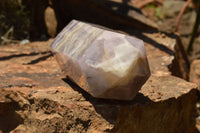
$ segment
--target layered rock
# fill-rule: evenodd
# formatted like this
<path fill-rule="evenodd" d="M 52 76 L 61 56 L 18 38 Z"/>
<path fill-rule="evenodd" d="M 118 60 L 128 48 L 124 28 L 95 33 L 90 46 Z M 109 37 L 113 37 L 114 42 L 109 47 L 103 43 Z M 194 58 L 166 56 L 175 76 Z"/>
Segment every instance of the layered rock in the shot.
<path fill-rule="evenodd" d="M 172 55 L 162 47 L 160 49 L 158 43 L 152 42 L 150 43 L 145 43 L 145 45 L 152 75 L 133 100 L 128 102 L 125 102 L 113 100 L 105 100 L 94 98 L 84 92 L 77 86 L 71 83 L 64 77 L 51 53 L 49 53 L 49 43 L 45 42 L 37 42 L 25 45 L 14 45 L 0 46 L 1 50 L 0 59 L 0 89 L 0 131 L 7 132 L 11 131 L 16 132 L 50 132 L 67 132 L 71 133 L 76 132 L 88 133 L 101 132 L 145 132 L 153 133 L 184 132 L 195 132 L 195 123 L 196 109 L 195 105 L 198 99 L 198 93 L 196 85 L 185 81 L 185 80 L 172 76 L 168 68 L 173 59 Z M 162 43 L 170 41 L 166 36 L 160 39 Z"/>

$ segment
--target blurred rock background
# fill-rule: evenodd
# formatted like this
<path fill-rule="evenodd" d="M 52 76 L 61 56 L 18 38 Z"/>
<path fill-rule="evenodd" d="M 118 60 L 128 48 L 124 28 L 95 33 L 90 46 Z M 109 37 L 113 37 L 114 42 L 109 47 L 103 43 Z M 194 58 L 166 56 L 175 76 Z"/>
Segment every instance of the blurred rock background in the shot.
<path fill-rule="evenodd" d="M 72 19 L 76 19 L 105 26 L 113 29 L 127 32 L 131 32 L 131 34 L 136 35 L 147 32 L 156 32 L 158 31 L 169 34 L 174 34 L 175 26 L 177 21 L 177 17 L 180 11 L 186 2 L 185 0 L 142 0 L 144 1 L 136 0 L 85 0 L 87 1 L 75 0 L 72 1 L 68 0 L 0 0 L 0 45 L 4 44 L 15 43 L 26 44 L 30 41 L 41 40 L 46 40 L 55 37 Z M 191 2 L 186 9 L 184 13 L 180 22 L 179 28 L 179 32 L 184 48 L 186 49 L 189 43 L 191 36 L 192 29 L 196 18 L 196 11 Z M 194 42 L 192 55 L 190 55 L 190 62 L 196 59 L 200 58 L 200 41 L 199 33 Z"/>
<path fill-rule="evenodd" d="M 106 26 L 115 29 L 121 30 L 131 28 L 130 27 L 131 24 L 128 24 L 129 19 L 127 17 L 137 18 L 135 19 L 139 22 L 133 23 L 136 25 L 141 22 L 146 23 L 151 26 L 155 27 L 161 31 L 172 33 L 174 30 L 177 19 L 178 14 L 185 2 L 184 0 L 146 0 L 142 1 L 136 0 L 90 0 L 84 1 L 76 0 L 74 1 L 64 0 L 9 0 L 0 0 L 0 28 L 1 44 L 5 44 L 9 42 L 17 42 L 17 40 L 27 39 L 34 40 L 44 40 L 50 37 L 54 37 L 69 21 L 73 19 L 77 19 Z M 190 4 L 185 11 L 180 24 L 179 32 L 181 35 L 185 46 L 188 44 L 190 36 L 195 19 L 196 13 L 194 8 Z M 198 45 L 194 45 L 196 51 L 194 53 L 195 58 L 198 58 L 200 49 Z M 197 37 L 195 44 L 199 44 L 199 40 Z M 106 13 L 112 10 L 116 13 Z M 117 19 L 115 16 L 117 12 Z M 154 26 L 158 24 L 158 27 Z M 124 24 L 126 27 L 123 27 Z M 137 28 L 138 26 L 133 27 Z M 119 18 L 119 14 L 121 15 Z M 127 28 L 127 24 L 129 27 Z"/>
<path fill-rule="evenodd" d="M 158 29 L 162 31 L 172 33 L 175 27 L 177 16 L 182 7 L 186 2 L 182 0 L 146 0 L 142 1 L 136 0 L 88 0 L 83 2 L 79 0 L 72 1 L 66 0 L 14 0 L 0 0 L 0 35 L 8 39 L 13 40 L 29 39 L 33 40 L 42 39 L 46 39 L 50 37 L 54 37 L 69 21 L 73 19 L 77 19 L 90 22 L 99 24 L 116 29 L 122 30 L 123 27 L 119 24 L 123 20 L 119 19 L 111 22 L 115 14 L 109 16 L 105 19 L 101 17 L 105 12 L 109 10 L 113 10 L 123 16 L 128 16 L 134 18 L 139 14 L 140 16 L 145 16 L 154 22 L 149 25 L 158 25 Z M 190 5 L 186 10 L 182 18 L 179 30 L 180 34 L 184 37 L 190 36 L 195 19 L 195 15 L 196 13 L 193 7 Z M 141 19 L 139 21 L 147 22 L 147 20 Z M 103 13 L 102 10 L 106 10 Z M 136 11 L 138 14 L 134 14 Z M 95 6 L 98 4 L 100 6 Z"/>

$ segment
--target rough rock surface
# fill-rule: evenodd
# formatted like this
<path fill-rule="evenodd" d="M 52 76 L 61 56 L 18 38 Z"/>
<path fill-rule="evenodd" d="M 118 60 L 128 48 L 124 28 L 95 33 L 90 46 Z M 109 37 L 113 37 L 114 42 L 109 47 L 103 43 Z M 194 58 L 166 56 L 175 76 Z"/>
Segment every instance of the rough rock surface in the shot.
<path fill-rule="evenodd" d="M 185 51 L 181 40 L 179 35 L 178 34 L 176 35 L 170 34 L 172 35 L 167 35 L 163 33 L 143 33 L 143 35 L 141 38 L 142 40 L 142 38 L 147 42 L 151 42 L 149 43 L 158 49 L 158 51 L 164 51 L 161 53 L 162 57 L 162 58 L 153 58 L 150 66 L 151 66 L 155 67 L 151 70 L 157 70 L 162 71 L 160 70 L 167 72 L 167 71 L 171 73 L 173 75 L 182 78 L 186 80 L 189 80 L 189 74 L 188 76 L 190 65 L 189 60 Z M 153 50 L 151 54 L 148 54 L 151 56 L 152 54 L 156 57 L 157 53 L 154 53 Z M 161 64 L 159 65 L 156 63 L 159 59 Z"/>
<path fill-rule="evenodd" d="M 190 72 L 190 81 L 197 84 L 200 89 L 200 60 L 198 59 L 196 60 L 194 60 L 191 65 Z"/>
<path fill-rule="evenodd" d="M 49 51 L 49 42 L 36 42 L 25 45 L 16 45 L 0 46 L 0 69 L 0 89 L 0 132 L 28 132 L 32 133 L 39 132 L 67 132 L 71 133 L 78 132 L 87 132 L 91 133 L 98 132 L 138 132 L 161 133 L 170 132 L 191 133 L 195 132 L 195 107 L 198 97 L 197 86 L 184 80 L 173 76 L 172 77 L 168 67 L 172 62 L 171 54 L 154 42 L 145 43 L 147 54 L 150 64 L 152 75 L 135 98 L 131 102 L 110 100 L 95 99 L 64 77 L 51 53 Z"/>

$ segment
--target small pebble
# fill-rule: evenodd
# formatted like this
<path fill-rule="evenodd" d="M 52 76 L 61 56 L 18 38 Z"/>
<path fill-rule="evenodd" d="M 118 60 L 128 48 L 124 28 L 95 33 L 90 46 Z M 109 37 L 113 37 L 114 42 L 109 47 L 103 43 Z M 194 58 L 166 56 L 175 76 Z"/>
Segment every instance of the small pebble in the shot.
<path fill-rule="evenodd" d="M 200 108 L 200 103 L 197 103 L 196 106 L 196 108 Z"/>
<path fill-rule="evenodd" d="M 21 41 L 20 44 L 20 45 L 24 45 L 29 43 L 31 42 L 27 39 L 25 39 Z"/>

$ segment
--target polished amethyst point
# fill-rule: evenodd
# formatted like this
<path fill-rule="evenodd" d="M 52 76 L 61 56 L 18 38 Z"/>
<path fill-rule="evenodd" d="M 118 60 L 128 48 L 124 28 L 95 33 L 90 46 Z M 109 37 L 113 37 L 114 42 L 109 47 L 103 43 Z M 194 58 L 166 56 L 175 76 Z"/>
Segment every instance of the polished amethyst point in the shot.
<path fill-rule="evenodd" d="M 60 32 L 51 45 L 52 50 L 55 54 L 56 58 L 64 73 L 78 85 L 93 96 L 99 98 L 113 99 L 124 100 L 132 100 L 150 75 L 149 67 L 146 55 L 143 41 L 138 39 L 131 36 L 126 35 L 103 29 L 93 25 L 79 21 L 73 20 Z"/>

